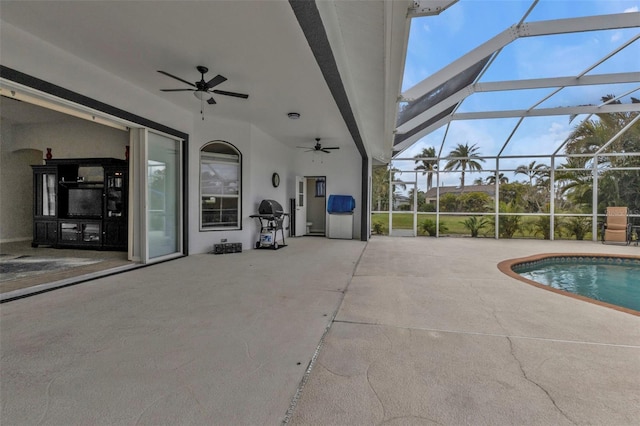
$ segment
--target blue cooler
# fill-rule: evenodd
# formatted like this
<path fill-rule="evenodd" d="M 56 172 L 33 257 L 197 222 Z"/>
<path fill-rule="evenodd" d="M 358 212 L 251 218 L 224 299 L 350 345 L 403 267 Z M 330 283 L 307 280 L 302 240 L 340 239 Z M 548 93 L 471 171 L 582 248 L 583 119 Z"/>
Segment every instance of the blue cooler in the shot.
<path fill-rule="evenodd" d="M 349 195 L 330 195 L 327 204 L 327 212 L 329 213 L 328 224 L 328 237 L 336 239 L 353 239 L 353 211 L 355 208 L 355 199 Z"/>

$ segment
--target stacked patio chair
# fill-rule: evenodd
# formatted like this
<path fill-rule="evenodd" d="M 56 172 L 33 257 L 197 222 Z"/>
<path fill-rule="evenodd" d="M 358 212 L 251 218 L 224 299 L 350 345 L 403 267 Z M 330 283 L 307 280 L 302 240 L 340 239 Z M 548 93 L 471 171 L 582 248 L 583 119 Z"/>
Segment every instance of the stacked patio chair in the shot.
<path fill-rule="evenodd" d="M 631 239 L 631 225 L 628 219 L 628 207 L 608 207 L 606 210 L 606 220 L 603 224 L 602 229 L 602 243 L 624 243 L 628 245 Z"/>

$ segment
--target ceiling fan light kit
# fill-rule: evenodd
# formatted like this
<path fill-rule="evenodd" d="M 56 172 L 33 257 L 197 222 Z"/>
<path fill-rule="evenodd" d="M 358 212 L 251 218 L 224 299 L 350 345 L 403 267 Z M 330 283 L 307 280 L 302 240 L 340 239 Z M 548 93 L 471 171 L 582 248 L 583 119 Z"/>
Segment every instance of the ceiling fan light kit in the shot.
<path fill-rule="evenodd" d="M 226 77 L 219 75 L 217 75 L 208 81 L 205 82 L 204 75 L 209 71 L 207 67 L 200 65 L 196 67 L 197 71 L 201 73 L 201 80 L 193 83 L 164 71 L 158 70 L 158 72 L 186 84 L 191 88 L 175 89 L 160 89 L 164 92 L 168 92 L 189 91 L 193 92 L 195 97 L 201 101 L 201 113 L 203 121 L 204 119 L 204 102 L 207 97 L 209 98 L 205 101 L 210 105 L 217 104 L 212 95 L 213 93 L 217 94 L 245 99 L 249 97 L 247 94 L 213 89 L 213 88 L 226 81 Z"/>
<path fill-rule="evenodd" d="M 295 112 L 291 112 L 287 114 L 288 118 L 293 119 L 299 119 L 301 115 L 300 114 L 300 113 Z"/>
<path fill-rule="evenodd" d="M 321 138 L 315 138 L 316 142 L 316 143 L 313 147 L 309 147 L 299 146 L 297 148 L 307 149 L 306 150 L 305 152 L 321 152 L 328 153 L 332 152 L 329 150 L 337 150 L 341 148 L 339 147 L 323 147 L 320 143 Z"/>

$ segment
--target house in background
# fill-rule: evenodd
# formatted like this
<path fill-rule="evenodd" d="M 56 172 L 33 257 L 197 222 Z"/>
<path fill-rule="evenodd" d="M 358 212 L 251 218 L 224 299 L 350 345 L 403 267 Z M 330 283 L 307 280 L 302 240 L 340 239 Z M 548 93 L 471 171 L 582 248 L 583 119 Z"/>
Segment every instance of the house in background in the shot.
<path fill-rule="evenodd" d="M 0 79 L 2 119 L 0 241 L 30 240 L 33 236 L 33 179 L 30 165 L 41 164 L 49 147 L 54 159 L 128 158 L 127 246 L 130 260 L 151 262 L 186 254 L 207 252 L 222 239 L 253 247 L 260 229 L 250 217 L 263 199 L 277 200 L 295 219 L 294 235 L 305 235 L 309 217 L 326 216 L 326 208 L 320 204 L 319 211 L 307 211 L 307 177 L 323 181 L 326 194 L 352 195 L 356 201 L 352 238 L 369 239 L 369 186 L 372 164 L 389 162 L 409 26 L 408 11 L 413 1 L 289 1 L 195 2 L 42 2 L 2 1 L 0 31 Z M 311 150 L 318 137 L 322 145 L 340 148 L 329 152 Z"/>
<path fill-rule="evenodd" d="M 431 204 L 435 205 L 437 201 L 437 195 L 439 191 L 440 197 L 447 194 L 459 195 L 465 193 L 480 192 L 489 195 L 491 199 L 495 199 L 495 185 L 472 185 L 464 187 L 454 186 L 431 187 L 425 194 L 425 202 Z"/>

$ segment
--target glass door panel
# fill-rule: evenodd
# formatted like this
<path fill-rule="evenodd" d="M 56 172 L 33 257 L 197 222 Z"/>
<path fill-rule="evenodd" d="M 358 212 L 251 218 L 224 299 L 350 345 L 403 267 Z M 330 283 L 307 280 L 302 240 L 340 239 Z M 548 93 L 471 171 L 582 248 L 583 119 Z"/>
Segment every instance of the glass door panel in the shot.
<path fill-rule="evenodd" d="M 181 252 L 181 184 L 181 162 L 180 141 L 149 132 L 148 137 L 146 170 L 147 186 L 147 249 L 148 258 L 152 259 Z"/>
<path fill-rule="evenodd" d="M 82 240 L 85 242 L 100 243 L 100 225 L 97 223 L 92 223 L 90 224 L 82 224 Z"/>
<path fill-rule="evenodd" d="M 44 173 L 46 174 L 42 174 L 42 197 L 41 216 L 56 216 L 56 196 L 57 178 L 55 174 Z"/>
<path fill-rule="evenodd" d="M 78 223 L 61 223 L 60 228 L 60 235 L 62 241 L 78 241 L 78 236 L 80 232 Z"/>

